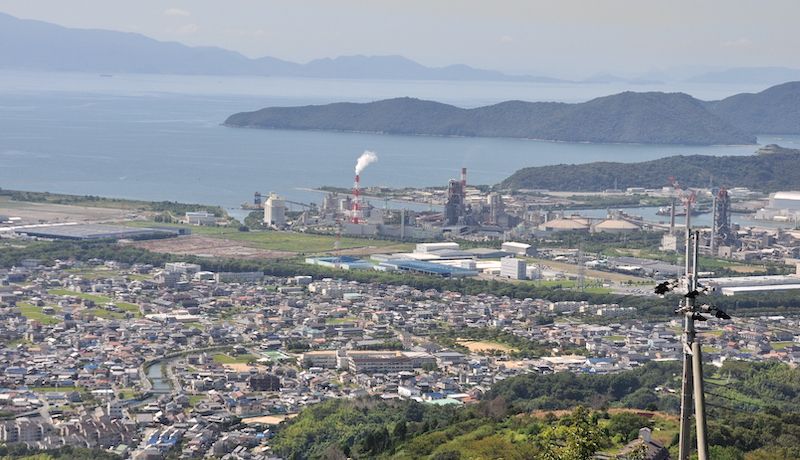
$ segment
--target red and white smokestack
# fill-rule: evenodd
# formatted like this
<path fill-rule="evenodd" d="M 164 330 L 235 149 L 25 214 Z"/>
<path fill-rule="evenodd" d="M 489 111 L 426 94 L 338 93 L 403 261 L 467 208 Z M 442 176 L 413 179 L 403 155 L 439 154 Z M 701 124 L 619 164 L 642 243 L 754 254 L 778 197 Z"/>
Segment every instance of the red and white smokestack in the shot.
<path fill-rule="evenodd" d="M 352 205 L 352 209 L 351 222 L 355 224 L 359 224 L 361 219 L 361 213 L 360 190 L 360 175 L 356 173 L 353 190 L 354 199 Z"/>

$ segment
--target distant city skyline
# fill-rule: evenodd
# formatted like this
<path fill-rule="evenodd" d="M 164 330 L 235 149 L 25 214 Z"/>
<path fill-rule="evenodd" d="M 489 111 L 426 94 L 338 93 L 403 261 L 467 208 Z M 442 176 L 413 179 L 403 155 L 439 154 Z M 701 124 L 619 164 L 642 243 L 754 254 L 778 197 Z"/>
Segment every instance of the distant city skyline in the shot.
<path fill-rule="evenodd" d="M 690 73 L 719 68 L 769 66 L 800 67 L 800 39 L 794 31 L 794 21 L 800 14 L 800 1 L 776 0 L 767 3 L 750 0 L 649 2 L 638 0 L 571 0 L 555 2 L 512 0 L 490 2 L 474 1 L 407 0 L 402 2 L 372 2 L 365 0 L 313 0 L 301 2 L 240 0 L 226 3 L 210 0 L 143 0 L 135 2 L 110 2 L 102 0 L 0 0 L 0 11 L 23 18 L 51 22 L 68 27 L 107 29 L 139 33 L 163 41 L 176 41 L 194 46 L 215 46 L 236 51 L 250 57 L 271 56 L 297 62 L 346 55 L 401 55 L 429 66 L 461 64 L 507 72 L 573 78 L 609 73 L 631 76 Z"/>

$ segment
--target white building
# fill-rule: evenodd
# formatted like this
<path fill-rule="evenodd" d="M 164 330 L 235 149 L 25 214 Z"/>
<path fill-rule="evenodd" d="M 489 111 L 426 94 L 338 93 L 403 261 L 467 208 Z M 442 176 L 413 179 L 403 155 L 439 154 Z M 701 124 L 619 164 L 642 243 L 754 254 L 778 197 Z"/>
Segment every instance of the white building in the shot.
<path fill-rule="evenodd" d="M 185 262 L 170 262 L 165 264 L 165 270 L 169 272 L 183 274 L 191 276 L 201 271 L 201 266 L 198 264 L 189 263 Z"/>
<path fill-rule="evenodd" d="M 219 272 L 214 275 L 214 279 L 216 282 L 233 283 L 231 282 L 240 283 L 253 283 L 260 282 L 264 277 L 264 273 L 260 271 L 255 271 L 253 272 Z"/>
<path fill-rule="evenodd" d="M 274 193 L 270 193 L 269 197 L 266 201 L 264 207 L 264 224 L 269 226 L 282 227 L 286 224 L 285 213 L 286 209 L 284 200 Z"/>
<path fill-rule="evenodd" d="M 199 212 L 185 212 L 185 218 L 187 223 L 193 225 L 207 225 L 211 226 L 216 225 L 217 221 L 217 217 L 213 214 L 205 211 Z"/>
<path fill-rule="evenodd" d="M 531 255 L 531 246 L 530 244 L 515 242 L 503 242 L 501 249 L 506 252 L 513 254 L 522 255 Z"/>
<path fill-rule="evenodd" d="M 784 221 L 791 221 L 800 219 L 800 191 L 781 191 L 770 195 L 768 206 L 758 211 L 755 216 L 756 219 Z"/>
<path fill-rule="evenodd" d="M 445 250 L 457 250 L 460 248 L 458 243 L 452 242 L 440 242 L 436 243 L 420 243 L 416 245 L 415 252 L 418 253 L 430 253 L 434 251 Z"/>
<path fill-rule="evenodd" d="M 513 257 L 506 257 L 501 259 L 501 263 L 500 276 L 506 278 L 521 280 L 526 278 L 526 263 L 524 260 Z"/>

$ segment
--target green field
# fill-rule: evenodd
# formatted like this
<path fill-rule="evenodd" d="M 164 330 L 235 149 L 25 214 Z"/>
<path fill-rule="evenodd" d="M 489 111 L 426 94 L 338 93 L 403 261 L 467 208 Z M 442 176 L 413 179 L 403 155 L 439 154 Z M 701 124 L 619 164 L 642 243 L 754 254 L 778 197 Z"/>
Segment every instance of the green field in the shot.
<path fill-rule="evenodd" d="M 78 387 L 72 386 L 67 386 L 63 387 L 32 387 L 30 391 L 43 393 L 54 392 L 65 392 L 80 391 Z"/>
<path fill-rule="evenodd" d="M 99 304 L 113 302 L 111 298 L 99 295 L 93 294 L 84 293 L 76 292 L 64 289 L 52 289 L 47 292 L 52 295 L 56 295 L 76 297 L 83 299 L 92 301 Z"/>
<path fill-rule="evenodd" d="M 193 234 L 246 243 L 251 246 L 261 249 L 302 253 L 310 253 L 329 252 L 334 250 L 336 237 L 332 235 L 321 235 L 284 231 L 258 231 L 240 232 L 237 228 L 224 227 L 192 226 L 173 224 L 157 224 L 157 225 L 191 229 Z M 341 237 L 339 247 L 343 249 L 370 247 L 385 248 L 389 251 L 398 252 L 411 250 L 414 244 L 400 243 L 394 241 Z M 143 227 L 156 225 L 152 222 L 128 222 L 127 225 Z"/>
<path fill-rule="evenodd" d="M 110 269 L 104 268 L 72 268 L 64 270 L 67 273 L 79 276 L 86 279 L 93 279 L 106 278 L 120 275 L 119 272 Z"/>
<path fill-rule="evenodd" d="M 51 325 L 59 323 L 60 319 L 42 312 L 43 307 L 39 307 L 28 303 L 18 303 L 17 306 L 20 310 L 21 314 L 30 320 L 39 322 L 44 325 Z"/>
<path fill-rule="evenodd" d="M 353 323 L 359 320 L 357 319 L 359 318 L 349 317 L 344 317 L 340 318 L 330 318 L 326 319 L 325 323 L 331 325 L 336 325 L 348 323 Z"/>
<path fill-rule="evenodd" d="M 771 342 L 770 344 L 773 350 L 780 351 L 790 346 L 797 345 L 793 342 Z"/>
<path fill-rule="evenodd" d="M 100 295 L 76 292 L 64 289 L 52 289 L 47 292 L 52 295 L 70 296 L 92 301 L 99 305 L 110 303 L 115 305 L 124 312 L 129 312 L 138 318 L 142 316 L 138 305 L 126 302 L 118 302 L 108 297 Z M 125 317 L 125 313 L 111 311 L 100 308 L 94 308 L 87 311 L 92 313 L 101 318 L 113 318 L 120 319 Z"/>
<path fill-rule="evenodd" d="M 607 336 L 603 338 L 610 341 L 622 341 L 626 340 L 626 337 L 621 335 L 610 335 L 612 336 Z"/>
<path fill-rule="evenodd" d="M 111 319 L 125 319 L 125 314 L 120 312 L 116 312 L 100 308 L 92 308 L 84 311 L 93 315 L 98 318 Z"/>
<path fill-rule="evenodd" d="M 257 357 L 251 354 L 246 354 L 231 356 L 227 354 L 222 353 L 218 353 L 213 355 L 214 362 L 221 364 L 246 364 L 257 359 Z"/>
<path fill-rule="evenodd" d="M 135 317 L 139 318 L 142 316 L 139 309 L 138 305 L 126 302 L 113 302 L 117 307 L 126 312 L 132 313 Z"/>
<path fill-rule="evenodd" d="M 189 402 L 190 407 L 194 408 L 195 407 L 201 402 L 207 399 L 207 395 L 203 394 L 198 394 L 200 395 L 190 395 L 188 396 Z"/>

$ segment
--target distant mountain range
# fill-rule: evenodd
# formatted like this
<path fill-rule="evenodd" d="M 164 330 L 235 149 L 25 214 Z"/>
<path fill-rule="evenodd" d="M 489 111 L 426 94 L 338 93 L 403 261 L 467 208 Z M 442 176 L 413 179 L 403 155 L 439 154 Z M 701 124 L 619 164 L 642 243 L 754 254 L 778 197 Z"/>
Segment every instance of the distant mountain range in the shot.
<path fill-rule="evenodd" d="M 459 64 L 442 67 L 428 67 L 401 56 L 346 56 L 313 60 L 307 63 L 297 63 L 270 57 L 251 59 L 239 53 L 215 47 L 191 47 L 175 42 L 158 41 L 139 34 L 105 30 L 68 28 L 46 22 L 21 19 L 0 12 L 0 69 L 43 71 L 64 71 L 110 73 L 143 73 L 197 75 L 239 75 L 358 79 L 469 80 L 482 81 L 517 81 L 547 83 L 656 85 L 675 78 L 663 72 L 649 72 L 646 77 L 628 78 L 610 74 L 598 74 L 584 79 L 570 80 L 546 76 L 512 75 L 492 70 L 479 69 Z M 689 81 L 700 83 L 743 83 L 768 85 L 791 80 L 800 80 L 800 70 L 777 67 L 764 68 L 738 68 L 707 73 L 693 77 Z"/>
<path fill-rule="evenodd" d="M 776 147 L 772 153 L 747 156 L 707 156 L 703 155 L 675 156 L 637 163 L 598 162 L 573 165 L 563 164 L 520 169 L 500 184 L 501 189 L 544 189 L 555 191 L 597 192 L 612 188 L 616 185 L 621 188 L 634 187 L 652 188 L 660 184 L 669 185 L 665 182 L 669 176 L 679 177 L 682 185 L 688 187 L 707 187 L 710 182 L 727 187 L 740 186 L 763 192 L 800 189 L 800 170 L 797 166 L 800 161 L 800 151 Z"/>
<path fill-rule="evenodd" d="M 158 41 L 139 34 L 102 30 L 74 29 L 40 21 L 19 19 L 0 12 L 0 68 L 22 70 L 95 72 L 102 73 L 137 73 L 211 75 L 242 75 L 337 78 L 448 80 L 477 80 L 551 82 L 564 82 L 556 78 L 529 76 L 514 76 L 495 71 L 478 69 L 463 65 L 453 65 L 437 68 L 427 67 L 401 56 L 349 56 L 320 59 L 301 64 L 270 57 L 251 59 L 239 53 L 215 47 L 191 47 L 179 43 Z"/>
<path fill-rule="evenodd" d="M 758 94 L 739 94 L 720 101 L 704 102 L 682 93 L 626 92 L 577 104 L 511 101 L 472 109 L 465 109 L 441 103 L 409 98 L 399 98 L 367 103 L 338 103 L 315 106 L 291 107 L 271 107 L 252 112 L 237 113 L 227 119 L 224 125 L 236 127 L 364 132 L 413 135 L 496 137 L 522 138 L 576 142 L 710 145 L 715 144 L 756 144 L 756 134 L 769 133 L 800 134 L 800 81 L 774 86 Z"/>
<path fill-rule="evenodd" d="M 782 82 L 800 80 L 800 69 L 796 69 L 783 67 L 737 67 L 723 70 L 708 72 L 688 78 L 687 81 L 695 83 L 726 84 L 754 84 L 773 85 Z"/>

